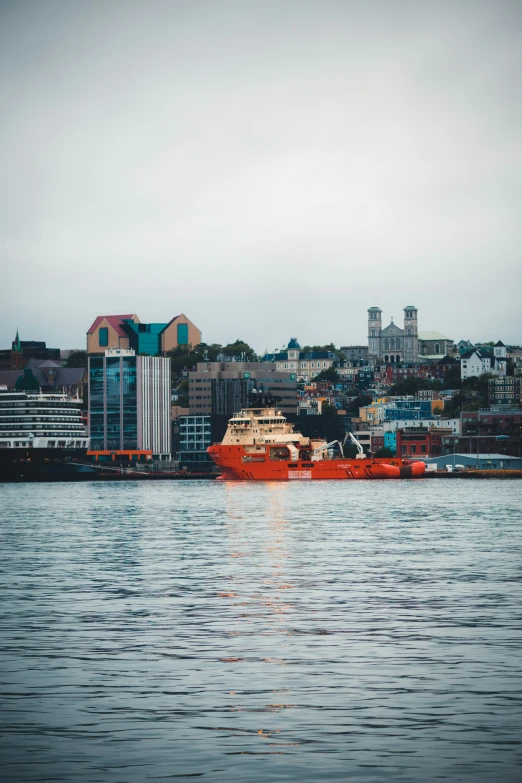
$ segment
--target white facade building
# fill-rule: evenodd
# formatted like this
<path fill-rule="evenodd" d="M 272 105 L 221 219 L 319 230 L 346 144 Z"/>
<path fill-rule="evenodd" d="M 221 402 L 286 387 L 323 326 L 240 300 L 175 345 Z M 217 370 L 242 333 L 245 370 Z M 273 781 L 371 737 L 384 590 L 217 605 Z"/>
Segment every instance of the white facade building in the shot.
<path fill-rule="evenodd" d="M 482 349 L 474 349 L 464 354 L 461 359 L 461 380 L 472 377 L 477 377 L 483 374 L 488 373 L 500 377 L 505 377 L 507 369 L 506 351 L 505 346 L 501 347 L 497 344 L 494 349 L 494 354 L 487 353 Z"/>
<path fill-rule="evenodd" d="M 297 339 L 294 336 L 289 342 L 286 350 L 278 351 L 271 354 L 267 353 L 260 359 L 264 362 L 269 362 L 273 363 L 275 369 L 280 372 L 286 372 L 293 376 L 299 381 L 303 381 L 308 382 L 312 380 L 321 372 L 332 367 L 339 357 L 332 352 L 326 350 L 306 352 L 302 351 Z"/>
<path fill-rule="evenodd" d="M 471 377 L 477 377 L 482 374 L 490 372 L 491 368 L 491 356 L 483 355 L 479 349 L 465 353 L 461 360 L 461 380 Z"/>
<path fill-rule="evenodd" d="M 171 452 L 170 398 L 171 392 L 170 365 L 170 359 L 161 357 L 145 356 L 138 356 L 136 361 L 137 367 L 137 401 L 138 423 L 138 449 L 150 450 L 155 454 L 169 457 Z"/>
<path fill-rule="evenodd" d="M 391 432 L 408 427 L 410 430 L 415 427 L 442 429 L 451 429 L 453 434 L 461 435 L 461 422 L 460 418 L 446 419 L 436 418 L 431 419 L 413 420 L 396 420 L 386 421 L 380 424 L 380 429 L 386 432 Z"/>

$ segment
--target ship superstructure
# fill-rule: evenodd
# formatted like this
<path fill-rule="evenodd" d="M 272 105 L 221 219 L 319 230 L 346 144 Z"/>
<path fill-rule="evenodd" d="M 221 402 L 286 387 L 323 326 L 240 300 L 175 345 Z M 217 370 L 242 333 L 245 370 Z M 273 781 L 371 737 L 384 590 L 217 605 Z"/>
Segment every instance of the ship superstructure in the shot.
<path fill-rule="evenodd" d="M 404 478 L 422 475 L 425 468 L 424 464 L 398 458 L 387 459 L 366 457 L 361 446 L 350 433 L 349 438 L 356 444 L 358 453 L 356 458 L 345 458 L 342 444 L 337 441 L 328 443 L 324 440 L 309 439 L 297 431 L 275 407 L 243 409 L 229 420 L 227 431 L 221 443 L 210 446 L 207 451 L 214 461 L 222 469 L 222 478 L 234 480 L 340 479 L 367 478 Z"/>

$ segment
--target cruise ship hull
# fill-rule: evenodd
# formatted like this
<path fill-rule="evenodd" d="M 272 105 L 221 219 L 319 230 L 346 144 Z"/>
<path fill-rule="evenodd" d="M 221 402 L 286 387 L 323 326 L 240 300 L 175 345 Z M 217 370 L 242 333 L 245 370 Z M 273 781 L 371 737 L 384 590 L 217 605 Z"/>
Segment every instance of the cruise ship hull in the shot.
<path fill-rule="evenodd" d="M 271 461 L 267 453 L 249 454 L 243 446 L 217 444 L 209 447 L 207 451 L 215 463 L 221 470 L 221 480 L 248 481 L 326 480 L 345 480 L 349 479 L 362 480 L 415 478 L 424 475 L 425 467 L 424 462 L 413 462 L 399 458 L 330 459 L 287 461 Z"/>
<path fill-rule="evenodd" d="M 28 449 L 26 450 L 14 450 L 9 453 L 0 452 L 0 482 L 39 482 L 62 481 L 77 481 L 90 480 L 96 477 L 96 470 L 88 465 L 82 464 L 80 460 L 86 458 L 86 451 L 50 449 Z"/>

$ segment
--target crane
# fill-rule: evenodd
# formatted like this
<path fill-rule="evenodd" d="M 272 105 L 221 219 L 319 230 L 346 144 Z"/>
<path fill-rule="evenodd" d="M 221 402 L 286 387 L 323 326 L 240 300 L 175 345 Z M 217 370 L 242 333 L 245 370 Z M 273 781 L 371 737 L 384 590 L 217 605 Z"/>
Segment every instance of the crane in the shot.
<path fill-rule="evenodd" d="M 365 457 L 364 451 L 362 446 L 360 442 L 354 437 L 353 433 L 349 431 L 346 433 L 345 438 L 343 442 L 343 446 L 345 445 L 348 438 L 353 442 L 356 447 L 358 451 L 356 458 L 359 459 L 364 459 Z"/>
<path fill-rule="evenodd" d="M 343 447 L 339 440 L 335 440 L 329 443 L 324 444 L 314 449 L 313 454 L 314 457 L 318 456 L 322 452 L 337 445 L 339 448 L 342 458 L 344 457 Z"/>

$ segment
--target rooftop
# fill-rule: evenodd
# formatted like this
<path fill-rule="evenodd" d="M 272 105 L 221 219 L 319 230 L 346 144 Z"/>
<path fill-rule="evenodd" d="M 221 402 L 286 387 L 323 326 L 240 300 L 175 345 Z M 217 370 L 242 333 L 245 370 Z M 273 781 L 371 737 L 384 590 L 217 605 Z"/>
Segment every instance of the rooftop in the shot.
<path fill-rule="evenodd" d="M 287 348 L 289 350 L 300 350 L 301 347 L 297 340 L 297 338 L 293 337 L 292 337 L 289 342 Z"/>
<path fill-rule="evenodd" d="M 92 334 L 101 323 L 104 320 L 115 330 L 120 337 L 128 337 L 122 326 L 122 321 L 131 320 L 136 316 L 133 314 L 125 314 L 123 315 L 106 315 L 98 316 L 93 323 L 87 333 Z"/>
<path fill-rule="evenodd" d="M 493 453 L 455 453 L 453 453 L 436 457 L 426 458 L 427 462 L 443 459 L 449 460 L 450 458 L 453 463 L 453 457 L 457 458 L 471 460 L 475 459 L 484 460 L 522 460 L 522 458 L 505 454 Z"/>
<path fill-rule="evenodd" d="M 452 340 L 449 338 L 437 331 L 419 331 L 418 336 L 420 340 Z"/>

